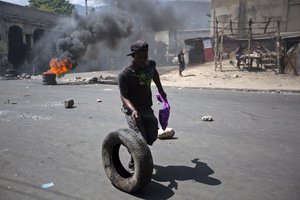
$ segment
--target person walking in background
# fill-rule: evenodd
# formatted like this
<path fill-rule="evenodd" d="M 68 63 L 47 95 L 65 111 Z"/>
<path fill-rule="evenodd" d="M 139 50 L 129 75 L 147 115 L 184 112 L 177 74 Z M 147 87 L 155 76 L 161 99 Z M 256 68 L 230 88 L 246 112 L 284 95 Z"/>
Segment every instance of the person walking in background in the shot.
<path fill-rule="evenodd" d="M 182 73 L 185 68 L 185 62 L 183 50 L 181 47 L 179 54 L 178 55 L 179 70 L 179 76 L 182 76 Z"/>

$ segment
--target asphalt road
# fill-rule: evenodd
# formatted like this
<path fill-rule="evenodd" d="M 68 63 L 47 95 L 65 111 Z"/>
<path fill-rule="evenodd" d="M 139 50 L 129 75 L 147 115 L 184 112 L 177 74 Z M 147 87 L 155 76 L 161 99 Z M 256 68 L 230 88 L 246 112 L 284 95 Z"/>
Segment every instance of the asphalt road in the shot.
<path fill-rule="evenodd" d="M 101 147 L 103 139 L 110 131 L 127 126 L 123 115 L 120 111 L 121 106 L 117 86 L 107 85 L 67 85 L 45 86 L 38 80 L 22 80 L 8 81 L 0 80 L 0 200 L 50 199 L 61 200 L 70 199 L 74 200 L 125 199 L 167 199 L 242 200 L 296 200 L 300 199 L 300 95 L 286 94 L 252 93 L 176 88 L 166 88 L 171 106 L 171 116 L 169 124 L 176 132 L 175 139 L 157 141 L 151 149 L 155 167 L 152 183 L 135 195 L 122 192 L 113 187 L 104 172 L 101 159 Z M 67 99 L 74 99 L 76 108 L 65 110 L 63 102 Z M 212 115 L 214 122 L 204 122 L 200 119 L 205 115 Z M 54 186 L 47 189 L 41 188 L 42 184 L 52 182 Z M 154 100 L 154 107 L 156 114 L 160 107 Z M 102 99 L 100 103 L 95 100 Z"/>

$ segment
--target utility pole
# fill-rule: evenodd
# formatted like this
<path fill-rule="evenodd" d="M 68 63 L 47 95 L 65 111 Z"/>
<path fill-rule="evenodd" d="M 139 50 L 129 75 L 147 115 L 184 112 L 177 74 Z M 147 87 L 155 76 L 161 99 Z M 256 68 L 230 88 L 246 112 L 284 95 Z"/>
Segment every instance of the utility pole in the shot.
<path fill-rule="evenodd" d="M 252 24 L 253 22 L 251 17 L 249 20 L 249 29 L 248 38 L 249 36 L 248 41 L 248 60 L 247 58 L 248 62 L 248 67 L 251 67 L 250 62 L 251 62 L 250 55 L 251 51 L 250 53 L 251 49 L 251 45 L 252 35 Z"/>
<path fill-rule="evenodd" d="M 218 21 L 214 11 L 214 36 L 215 41 L 214 42 L 214 59 L 215 71 L 216 71 L 218 63 L 218 52 L 219 54 L 218 49 Z"/>
<path fill-rule="evenodd" d="M 224 33 L 224 22 L 222 22 L 222 26 L 221 39 L 221 46 L 219 51 L 220 53 L 220 71 L 222 71 L 222 67 L 223 53 L 223 47 Z"/>
<path fill-rule="evenodd" d="M 281 48 L 280 37 L 280 21 L 277 21 L 277 33 L 276 46 L 276 50 L 277 56 L 275 57 L 277 57 L 276 62 L 277 68 L 278 66 L 279 73 L 283 73 L 283 70 L 280 61 Z"/>
<path fill-rule="evenodd" d="M 88 9 L 87 4 L 87 0 L 85 0 L 85 7 L 86 17 L 88 14 Z"/>

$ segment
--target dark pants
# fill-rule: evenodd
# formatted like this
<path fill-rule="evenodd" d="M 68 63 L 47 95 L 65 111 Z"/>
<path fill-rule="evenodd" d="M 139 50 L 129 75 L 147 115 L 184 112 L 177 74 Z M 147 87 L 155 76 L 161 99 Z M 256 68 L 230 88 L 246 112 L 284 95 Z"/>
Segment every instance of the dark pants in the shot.
<path fill-rule="evenodd" d="M 131 117 L 131 113 L 128 112 L 127 109 L 123 109 L 123 111 L 125 114 L 126 119 L 130 129 L 132 129 L 137 132 L 141 133 L 141 134 L 146 141 L 148 145 L 151 145 L 156 141 L 158 133 L 158 121 L 153 112 L 152 108 L 148 108 L 146 109 L 145 109 L 138 111 L 138 117 L 136 120 L 136 126 L 134 125 L 132 120 Z"/>
<path fill-rule="evenodd" d="M 237 62 L 237 66 L 240 70 L 240 67 L 242 59 L 242 55 L 236 55 Z"/>
<path fill-rule="evenodd" d="M 179 75 L 182 75 L 183 70 L 184 72 L 185 67 L 185 63 L 181 62 L 183 63 L 179 63 Z"/>

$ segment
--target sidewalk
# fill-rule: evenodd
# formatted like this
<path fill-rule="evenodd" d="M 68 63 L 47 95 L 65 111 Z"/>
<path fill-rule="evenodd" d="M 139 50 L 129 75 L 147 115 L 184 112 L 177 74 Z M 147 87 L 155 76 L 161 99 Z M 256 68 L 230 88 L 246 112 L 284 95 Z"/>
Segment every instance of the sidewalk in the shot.
<path fill-rule="evenodd" d="M 240 71 L 235 67 L 225 61 L 223 65 L 223 69 L 222 73 L 218 68 L 215 72 L 213 63 L 207 63 L 199 65 L 193 66 L 187 66 L 183 73 L 183 77 L 178 76 L 178 70 L 172 70 L 167 73 L 161 75 L 161 81 L 164 86 L 179 87 L 188 87 L 208 89 L 219 89 L 232 90 L 253 91 L 278 92 L 287 92 L 300 93 L 300 76 L 289 75 L 283 74 L 277 74 L 271 69 L 264 70 L 259 68 L 249 72 L 245 69 L 244 71 Z"/>
<path fill-rule="evenodd" d="M 215 72 L 213 63 L 206 63 L 198 65 L 187 65 L 185 70 L 183 72 L 183 77 L 178 76 L 178 67 L 176 66 L 157 67 L 163 86 L 176 87 L 180 87 L 209 89 L 230 90 L 264 92 L 275 92 L 279 93 L 283 92 L 296 93 L 300 93 L 300 76 L 289 75 L 285 74 L 277 74 L 271 69 L 263 70 L 265 69 L 255 68 L 251 71 L 246 71 L 248 70 L 241 71 L 227 62 L 225 61 L 223 65 L 223 69 L 222 73 L 218 68 Z M 73 73 L 67 74 L 63 77 L 56 80 L 59 82 L 65 82 L 69 83 L 74 81 L 76 76 L 82 79 L 89 79 L 95 77 L 99 78 L 101 76 L 104 78 L 115 80 L 117 77 L 119 71 L 95 71 L 97 72 L 77 73 Z"/>

